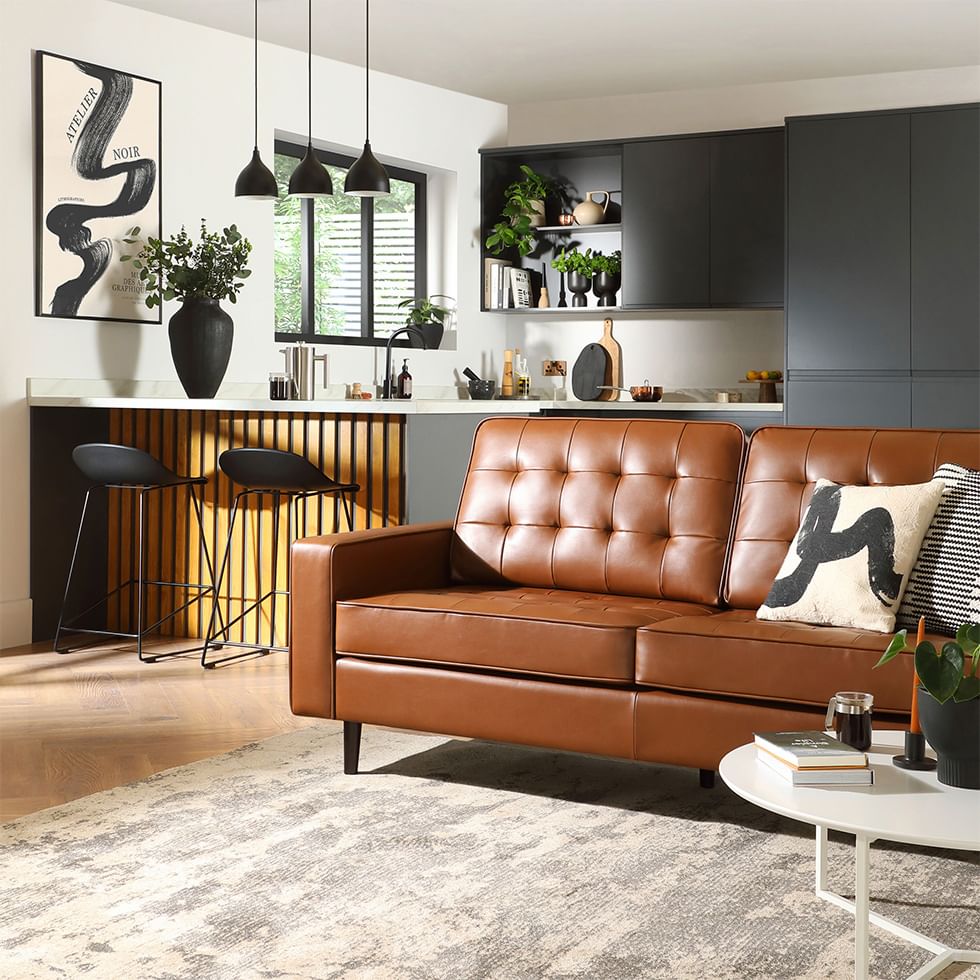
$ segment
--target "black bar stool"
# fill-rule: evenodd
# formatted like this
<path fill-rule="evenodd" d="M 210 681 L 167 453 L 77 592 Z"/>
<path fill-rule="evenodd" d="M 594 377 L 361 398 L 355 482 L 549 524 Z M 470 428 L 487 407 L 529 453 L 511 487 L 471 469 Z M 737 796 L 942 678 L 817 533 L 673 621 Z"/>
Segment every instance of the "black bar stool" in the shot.
<path fill-rule="evenodd" d="M 348 530 L 353 530 L 353 496 L 361 489 L 357 483 L 340 483 L 328 477 L 313 463 L 298 454 L 280 450 L 260 448 L 240 448 L 223 451 L 219 459 L 219 467 L 232 482 L 244 488 L 236 494 L 230 513 L 227 539 L 215 586 L 212 614 L 201 658 L 202 667 L 209 668 L 255 654 L 265 655 L 271 651 L 286 652 L 288 647 L 275 647 L 276 597 L 290 595 L 290 573 L 287 561 L 287 589 L 278 589 L 279 520 L 282 498 L 287 497 L 287 548 L 299 529 L 299 505 L 308 498 L 332 495 L 339 497 L 345 514 Z M 235 524 L 240 502 L 250 495 L 273 497 L 273 512 L 271 588 L 254 600 L 242 597 L 242 603 L 250 603 L 239 615 L 216 628 L 216 618 L 220 620 L 220 590 L 228 564 Z M 270 618 L 270 645 L 229 640 L 231 628 L 271 597 L 273 601 Z M 243 648 L 243 653 L 208 661 L 208 650 L 224 647 Z"/>
<path fill-rule="evenodd" d="M 213 570 L 202 520 L 201 506 L 196 489 L 207 482 L 206 477 L 180 477 L 149 454 L 137 448 L 114 444 L 94 443 L 78 445 L 72 452 L 73 463 L 94 484 L 86 491 L 54 643 L 55 653 L 68 653 L 72 646 L 60 647 L 62 632 L 136 639 L 138 659 L 146 663 L 198 650 L 200 646 L 148 656 L 143 655 L 143 638 L 213 591 Z M 136 491 L 138 519 L 136 575 L 123 582 L 67 622 L 65 616 L 86 515 L 92 493 L 97 490 L 111 488 Z M 201 583 L 153 580 L 146 579 L 144 565 L 145 510 L 144 499 L 148 494 L 184 486 L 188 488 L 199 530 L 209 581 Z M 125 589 L 135 586 L 136 632 L 81 627 L 72 625 Z M 144 599 L 147 586 L 181 588 L 198 592 L 170 613 L 149 625 L 144 625 Z M 133 606 L 133 595 L 130 591 L 130 611 Z"/>

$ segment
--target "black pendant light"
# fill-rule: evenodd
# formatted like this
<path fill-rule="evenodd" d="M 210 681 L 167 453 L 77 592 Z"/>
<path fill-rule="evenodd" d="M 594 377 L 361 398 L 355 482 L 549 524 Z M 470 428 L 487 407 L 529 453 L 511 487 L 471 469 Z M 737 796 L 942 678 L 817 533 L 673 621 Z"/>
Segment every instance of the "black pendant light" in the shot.
<path fill-rule="evenodd" d="M 256 199 L 276 199 L 278 195 L 278 186 L 274 175 L 261 159 L 258 146 L 258 0 L 254 1 L 254 147 L 251 160 L 238 176 L 235 186 L 235 196 Z"/>
<path fill-rule="evenodd" d="M 304 198 L 333 195 L 333 185 L 329 174 L 315 153 L 312 144 L 312 0 L 308 0 L 308 144 L 306 152 L 301 162 L 294 170 L 290 178 L 288 191 L 289 195 Z"/>
<path fill-rule="evenodd" d="M 362 154 L 349 170 L 345 182 L 345 193 L 361 197 L 374 197 L 388 195 L 390 191 L 389 177 L 384 167 L 372 153 L 369 137 L 369 110 L 370 106 L 369 85 L 370 74 L 369 63 L 369 0 L 365 0 L 365 126 L 366 138 Z"/>

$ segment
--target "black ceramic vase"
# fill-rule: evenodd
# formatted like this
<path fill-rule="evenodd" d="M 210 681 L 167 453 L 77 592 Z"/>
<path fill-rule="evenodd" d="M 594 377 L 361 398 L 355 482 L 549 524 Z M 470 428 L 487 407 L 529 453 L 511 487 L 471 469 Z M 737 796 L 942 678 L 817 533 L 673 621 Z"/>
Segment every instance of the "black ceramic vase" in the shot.
<path fill-rule="evenodd" d="M 616 305 L 616 295 L 621 285 L 621 277 L 619 273 L 612 275 L 602 272 L 595 275 L 593 279 L 593 291 L 598 299 L 598 305 L 607 307 Z"/>
<path fill-rule="evenodd" d="M 567 275 L 567 282 L 568 290 L 573 293 L 571 303 L 572 307 L 585 307 L 587 303 L 586 295 L 591 286 L 591 281 L 586 277 L 576 272 L 569 272 Z"/>
<path fill-rule="evenodd" d="M 183 389 L 189 398 L 213 398 L 223 380 L 231 354 L 234 331 L 232 317 L 221 309 L 217 299 L 188 297 L 184 300 L 180 308 L 169 320 L 169 335 L 173 362 Z"/>
<path fill-rule="evenodd" d="M 952 699 L 941 705 L 931 694 L 920 687 L 918 694 L 919 716 L 923 733 L 927 741 L 936 752 L 938 761 L 937 775 L 940 783 L 960 788 L 980 790 L 980 698 L 956 703 Z"/>

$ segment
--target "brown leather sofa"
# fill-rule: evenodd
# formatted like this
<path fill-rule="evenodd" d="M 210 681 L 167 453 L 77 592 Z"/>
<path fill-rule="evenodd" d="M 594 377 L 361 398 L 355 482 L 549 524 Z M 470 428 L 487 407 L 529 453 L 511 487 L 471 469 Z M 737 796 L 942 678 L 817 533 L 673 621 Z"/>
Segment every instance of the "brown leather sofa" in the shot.
<path fill-rule="evenodd" d="M 290 682 L 293 713 L 345 720 L 345 771 L 356 772 L 362 722 L 700 768 L 706 782 L 726 751 L 750 739 L 753 731 L 820 727 L 828 698 L 839 689 L 860 689 L 875 694 L 876 724 L 898 726 L 908 718 L 911 657 L 884 671 L 871 671 L 887 640 L 879 632 L 757 621 L 754 613 L 768 592 L 819 476 L 847 484 L 901 484 L 927 481 L 942 461 L 980 468 L 980 436 L 978 432 L 770 427 L 756 431 L 747 450 L 742 429 L 726 423 L 649 420 L 499 418 L 479 425 L 456 521 L 304 539 L 293 546 Z"/>

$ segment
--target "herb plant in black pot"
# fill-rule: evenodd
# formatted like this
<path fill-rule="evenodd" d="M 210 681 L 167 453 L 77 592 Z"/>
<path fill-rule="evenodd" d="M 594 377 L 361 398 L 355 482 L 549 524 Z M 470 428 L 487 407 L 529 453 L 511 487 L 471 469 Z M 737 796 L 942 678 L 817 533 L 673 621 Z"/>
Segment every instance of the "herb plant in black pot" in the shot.
<path fill-rule="evenodd" d="M 594 253 L 592 257 L 593 273 L 593 292 L 598 297 L 598 306 L 616 306 L 616 296 L 621 284 L 621 251 L 617 250 L 606 256 L 600 251 Z"/>
<path fill-rule="evenodd" d="M 587 303 L 586 295 L 592 286 L 593 266 L 593 257 L 591 247 L 584 252 L 576 250 L 568 251 L 563 247 L 561 251 L 552 261 L 552 267 L 561 273 L 565 274 L 568 288 L 573 294 L 571 306 L 576 307 L 585 307 Z"/>
<path fill-rule="evenodd" d="M 246 264 L 252 247 L 233 224 L 218 233 L 209 233 L 202 218 L 200 240 L 195 244 L 182 226 L 178 234 L 166 240 L 150 238 L 135 255 L 122 255 L 121 261 L 132 263 L 146 291 L 145 303 L 149 307 L 159 306 L 164 300 L 180 299 L 181 307 L 169 320 L 169 335 L 173 362 L 182 386 L 189 398 L 212 398 L 218 390 L 229 363 L 234 333 L 233 318 L 218 305 L 224 298 L 234 304 L 246 278 L 252 274 Z M 138 244 L 139 228 L 134 228 L 124 240 L 128 244 Z"/>
<path fill-rule="evenodd" d="M 939 781 L 947 785 L 968 789 L 980 789 L 980 677 L 977 670 L 980 665 L 980 624 L 964 624 L 957 632 L 956 639 L 945 643 L 939 652 L 931 642 L 923 641 L 914 650 L 915 669 L 920 682 L 917 692 L 919 716 L 924 737 L 936 752 L 938 761 L 937 773 Z M 903 630 L 894 636 L 876 667 L 888 662 L 906 649 L 907 631 Z"/>

